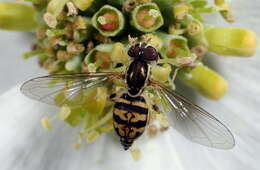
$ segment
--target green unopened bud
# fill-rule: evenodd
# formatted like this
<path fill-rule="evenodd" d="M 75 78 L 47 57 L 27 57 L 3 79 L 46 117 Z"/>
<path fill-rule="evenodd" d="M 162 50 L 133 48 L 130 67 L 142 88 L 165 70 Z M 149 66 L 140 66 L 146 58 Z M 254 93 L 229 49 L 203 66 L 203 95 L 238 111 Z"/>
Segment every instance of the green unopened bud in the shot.
<path fill-rule="evenodd" d="M 204 26 L 200 21 L 191 16 L 189 16 L 186 18 L 188 23 L 187 28 L 187 32 L 186 36 L 188 40 L 188 43 L 190 48 L 197 47 L 199 46 L 204 48 L 205 50 L 203 51 L 207 52 L 207 49 L 208 43 L 205 35 Z"/>
<path fill-rule="evenodd" d="M 84 11 L 90 7 L 94 1 L 95 0 L 73 0 L 74 4 L 81 10 Z"/>
<path fill-rule="evenodd" d="M 21 31 L 30 31 L 36 28 L 37 24 L 36 20 L 34 18 L 36 14 L 36 12 L 33 7 L 24 4 L 20 4 L 11 2 L 0 2 L 0 29 L 10 30 Z"/>
<path fill-rule="evenodd" d="M 174 5 L 173 8 L 173 14 L 176 19 L 179 20 L 183 19 L 184 17 L 188 12 L 190 8 L 190 6 L 188 4 L 184 3 L 179 3 L 181 4 Z"/>
<path fill-rule="evenodd" d="M 201 23 L 195 20 L 191 21 L 188 25 L 187 30 L 188 30 L 188 34 L 193 35 L 193 36 L 198 34 L 202 32 L 203 27 Z"/>
<path fill-rule="evenodd" d="M 257 46 L 257 41 L 256 34 L 250 30 L 237 28 L 217 27 L 213 27 L 215 28 L 210 28 L 206 30 L 206 37 L 208 41 L 209 45 L 209 51 L 216 53 L 220 55 L 229 56 L 238 56 L 245 57 L 252 56 L 255 54 Z"/>
<path fill-rule="evenodd" d="M 226 0 L 215 0 L 215 2 L 214 0 L 215 4 L 218 8 L 219 12 L 225 20 L 231 23 L 235 22 L 234 21 L 234 18 L 232 14 L 231 8 L 230 7 L 226 2 Z"/>
<path fill-rule="evenodd" d="M 80 67 L 81 61 L 81 57 L 80 56 L 76 56 L 70 60 L 66 62 L 65 66 L 66 70 L 71 71 L 76 71 L 76 69 Z"/>
<path fill-rule="evenodd" d="M 48 13 L 54 16 L 55 17 L 57 17 L 62 11 L 64 7 L 69 0 L 51 0 L 48 4 L 47 9 L 47 13 Z"/>
<path fill-rule="evenodd" d="M 219 99 L 224 96 L 228 88 L 228 84 L 226 80 L 220 75 L 216 72 L 203 65 L 199 65 L 193 69 L 182 69 L 179 71 L 178 78 L 179 78 L 186 84 L 191 87 L 195 89 L 199 92 L 204 96 L 210 99 L 215 99 L 213 100 Z"/>
<path fill-rule="evenodd" d="M 226 0 L 214 0 L 215 5 L 220 6 L 224 5 Z"/>

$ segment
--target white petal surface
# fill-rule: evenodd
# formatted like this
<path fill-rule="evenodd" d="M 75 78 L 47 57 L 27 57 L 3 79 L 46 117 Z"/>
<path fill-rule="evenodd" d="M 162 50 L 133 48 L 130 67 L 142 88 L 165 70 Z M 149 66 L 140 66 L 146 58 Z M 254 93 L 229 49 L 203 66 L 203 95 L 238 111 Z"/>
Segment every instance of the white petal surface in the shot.
<path fill-rule="evenodd" d="M 122 150 L 118 142 L 118 138 L 112 133 L 101 137 L 93 144 L 83 146 L 81 150 L 73 150 L 72 146 L 74 142 L 73 134 L 76 134 L 76 130 L 71 128 L 59 121 L 55 122 L 53 132 L 47 132 L 41 128 L 40 123 L 41 117 L 57 112 L 56 108 L 32 101 L 21 95 L 19 91 L 19 86 L 15 86 L 7 92 L 7 89 L 19 82 L 33 77 L 33 75 L 42 75 L 37 67 L 34 60 L 24 61 L 20 58 L 20 54 L 27 49 L 32 40 L 28 35 L 20 33 L 11 33 L 0 31 L 0 45 L 2 61 L 0 63 L 0 93 L 3 93 L 0 97 L 0 170 L 81 170 L 86 169 L 95 170 L 104 169 L 109 170 L 119 169 L 125 170 L 129 169 L 148 170 L 158 169 L 166 170 L 170 169 L 177 170 L 258 170 L 260 166 L 260 88 L 260 76 L 259 72 L 260 62 L 260 50 L 253 58 L 229 58 L 218 56 L 208 56 L 206 60 L 209 66 L 221 73 L 229 82 L 229 92 L 222 100 L 215 102 L 203 98 L 188 89 L 184 89 L 181 93 L 207 110 L 226 124 L 234 134 L 236 141 L 236 145 L 234 149 L 229 151 L 216 150 L 195 144 L 188 141 L 174 130 L 169 131 L 152 140 L 148 140 L 143 137 L 139 142 L 138 146 L 142 148 L 142 160 L 138 162 L 133 162 L 130 153 Z M 237 23 L 230 26 L 237 27 L 250 28 L 260 36 L 260 3 L 256 0 L 237 0 L 232 2 L 232 5 Z M 229 26 L 217 14 L 207 20 L 213 24 Z"/>

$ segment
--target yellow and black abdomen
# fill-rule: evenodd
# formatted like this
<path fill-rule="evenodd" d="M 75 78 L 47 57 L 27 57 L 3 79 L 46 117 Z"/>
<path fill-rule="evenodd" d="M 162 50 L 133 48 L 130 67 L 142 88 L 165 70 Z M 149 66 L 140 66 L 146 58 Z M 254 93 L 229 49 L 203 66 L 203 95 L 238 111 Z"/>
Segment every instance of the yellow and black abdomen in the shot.
<path fill-rule="evenodd" d="M 126 92 L 120 98 L 116 100 L 114 107 L 113 117 L 114 121 L 114 128 L 116 132 L 120 137 L 121 144 L 122 144 L 125 150 L 127 150 L 138 137 L 143 134 L 148 118 L 148 108 L 145 99 L 141 96 L 133 97 L 129 96 Z"/>

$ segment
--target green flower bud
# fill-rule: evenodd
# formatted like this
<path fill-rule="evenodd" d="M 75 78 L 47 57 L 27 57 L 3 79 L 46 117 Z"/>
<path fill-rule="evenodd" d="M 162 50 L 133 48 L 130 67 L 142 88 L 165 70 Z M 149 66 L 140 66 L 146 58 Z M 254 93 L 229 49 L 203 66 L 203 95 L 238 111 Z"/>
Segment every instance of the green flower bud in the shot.
<path fill-rule="evenodd" d="M 234 56 L 247 57 L 252 56 L 255 54 L 257 46 L 257 41 L 256 34 L 250 30 L 237 28 L 218 27 L 214 27 L 206 30 L 206 37 L 208 41 L 209 45 L 209 51 L 216 53 L 220 55 L 229 56 Z"/>
<path fill-rule="evenodd" d="M 36 13 L 35 9 L 33 7 L 23 4 L 16 3 L 10 2 L 0 2 L 0 29 L 10 30 L 19 31 L 29 31 L 33 30 L 37 27 L 37 23 L 34 17 L 35 17 Z"/>
<path fill-rule="evenodd" d="M 73 2 L 80 10 L 84 11 L 90 7 L 95 0 L 73 0 Z"/>
<path fill-rule="evenodd" d="M 203 95 L 204 96 L 210 99 L 214 99 L 215 100 L 219 99 L 224 96 L 228 88 L 228 84 L 226 80 L 220 75 L 216 72 L 203 65 L 199 65 L 192 69 L 183 69 L 179 70 L 178 78 L 182 80 L 185 84 L 193 88 Z"/>
<path fill-rule="evenodd" d="M 173 14 L 176 19 L 179 20 L 183 19 L 185 16 L 186 15 L 187 15 L 190 8 L 191 8 L 190 5 L 189 5 L 185 3 L 180 3 L 173 6 Z"/>

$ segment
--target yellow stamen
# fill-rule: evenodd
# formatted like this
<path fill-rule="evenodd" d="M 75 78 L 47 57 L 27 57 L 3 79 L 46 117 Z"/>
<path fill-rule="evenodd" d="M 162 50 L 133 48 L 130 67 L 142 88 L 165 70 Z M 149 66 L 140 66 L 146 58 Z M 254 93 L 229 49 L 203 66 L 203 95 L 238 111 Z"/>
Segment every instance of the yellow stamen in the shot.
<path fill-rule="evenodd" d="M 81 144 L 79 143 L 78 143 L 74 145 L 74 149 L 75 149 L 77 150 L 81 148 Z"/>
<path fill-rule="evenodd" d="M 141 158 L 141 153 L 140 149 L 136 148 L 134 149 L 129 150 L 131 151 L 131 154 L 134 161 L 139 161 Z"/>
<path fill-rule="evenodd" d="M 99 16 L 97 20 L 101 25 L 107 24 L 107 21 L 105 17 L 103 16 Z"/>
<path fill-rule="evenodd" d="M 41 119 L 41 122 L 42 126 L 44 129 L 49 131 L 52 130 L 52 126 L 50 121 L 48 117 L 45 117 Z"/>
<path fill-rule="evenodd" d="M 158 10 L 152 9 L 150 9 L 148 14 L 150 14 L 148 15 L 154 17 L 152 18 L 157 18 L 160 14 Z"/>
<path fill-rule="evenodd" d="M 94 130 L 92 131 L 87 134 L 86 141 L 88 143 L 93 143 L 99 136 L 100 134 L 96 131 Z"/>

